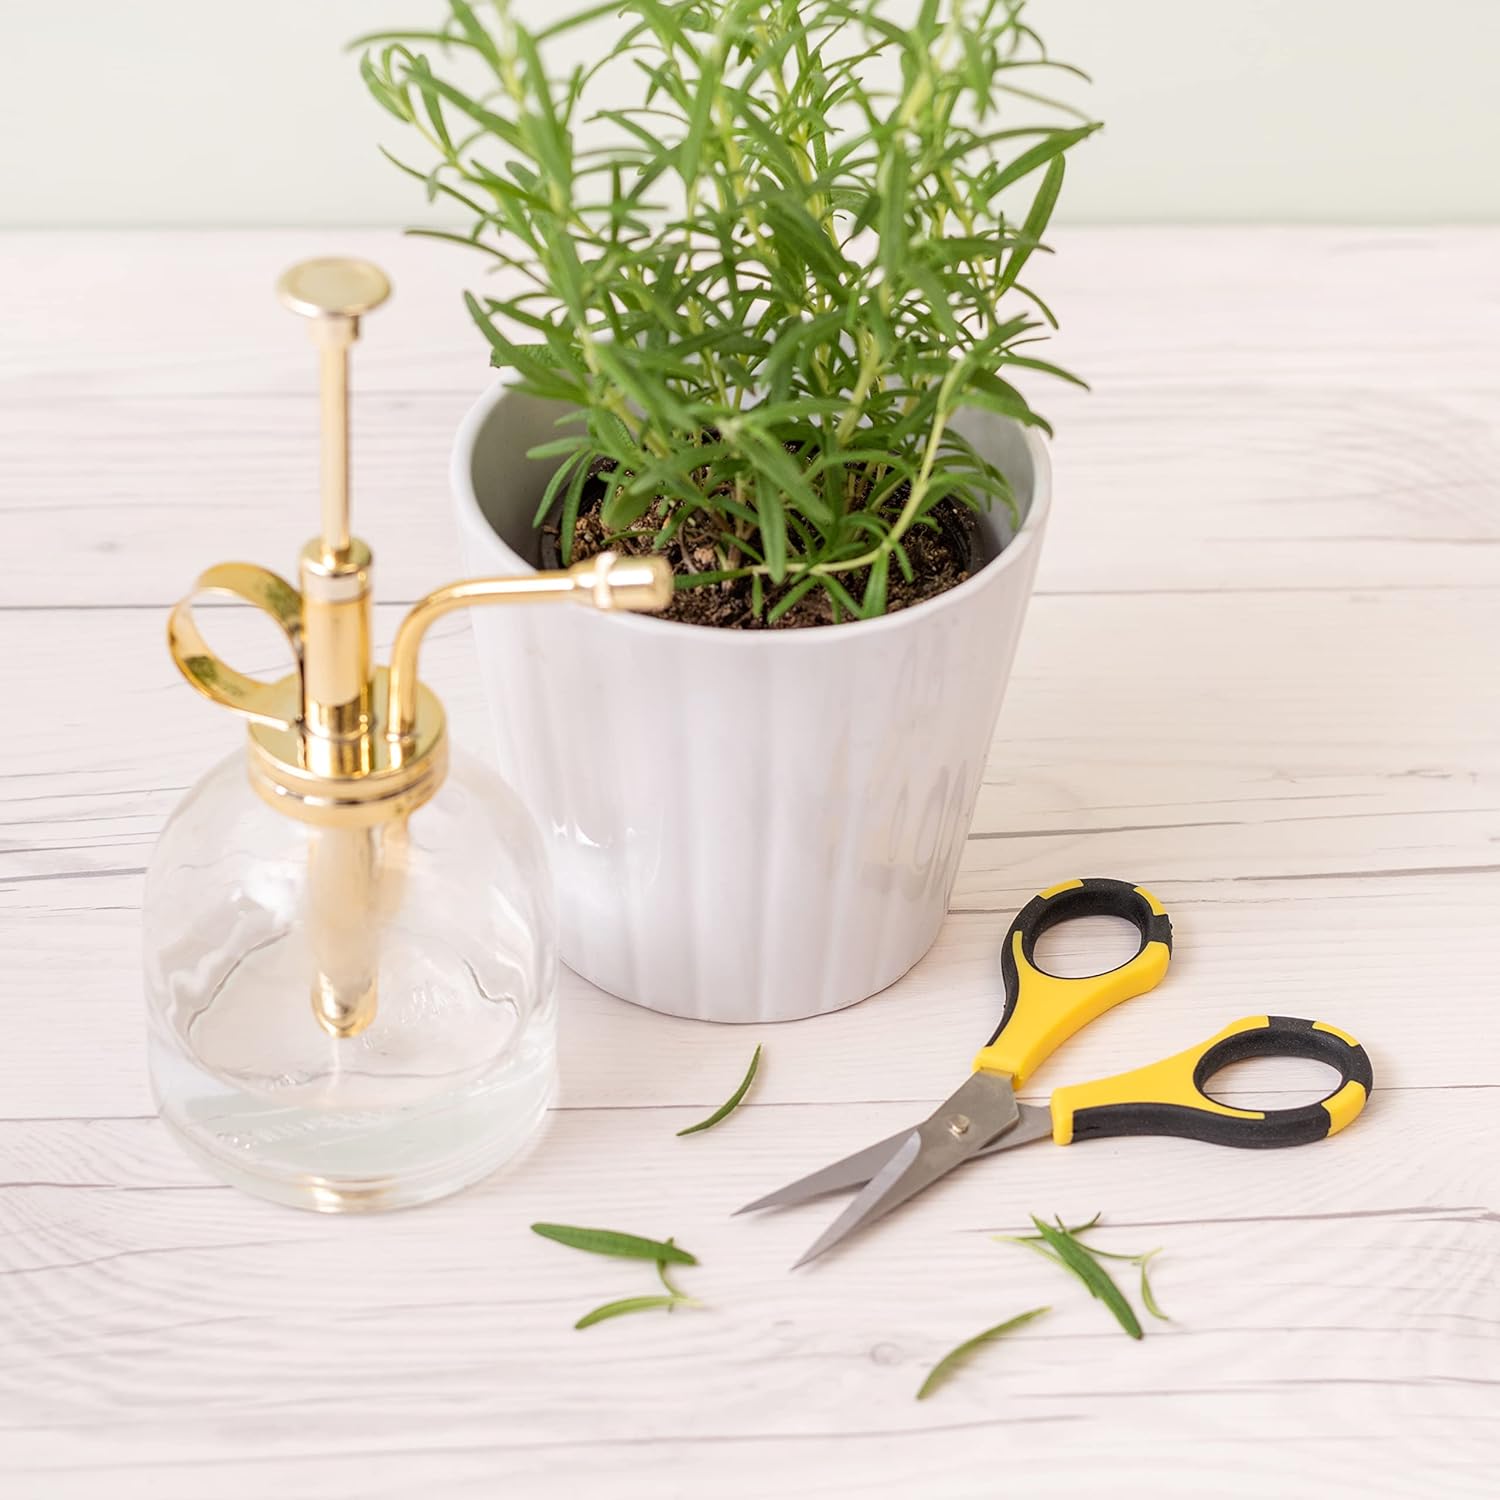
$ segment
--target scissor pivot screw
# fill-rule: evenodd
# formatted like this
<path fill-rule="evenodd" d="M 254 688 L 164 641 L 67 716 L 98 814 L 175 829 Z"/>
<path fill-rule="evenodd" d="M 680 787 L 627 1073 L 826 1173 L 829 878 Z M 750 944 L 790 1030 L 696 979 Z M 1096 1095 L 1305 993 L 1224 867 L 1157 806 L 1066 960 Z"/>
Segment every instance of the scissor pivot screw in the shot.
<path fill-rule="evenodd" d="M 958 1114 L 951 1117 L 948 1122 L 948 1129 L 953 1136 L 960 1138 L 967 1134 L 971 1126 L 971 1120 L 966 1115 Z"/>

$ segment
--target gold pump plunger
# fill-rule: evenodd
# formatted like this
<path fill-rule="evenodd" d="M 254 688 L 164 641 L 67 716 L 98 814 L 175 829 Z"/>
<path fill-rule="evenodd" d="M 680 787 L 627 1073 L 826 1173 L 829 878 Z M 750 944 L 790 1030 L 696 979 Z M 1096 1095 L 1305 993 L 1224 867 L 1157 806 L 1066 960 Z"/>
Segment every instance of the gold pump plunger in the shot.
<path fill-rule="evenodd" d="M 420 645 L 429 623 L 443 613 L 475 603 L 536 602 L 567 598 L 604 610 L 660 610 L 671 598 L 672 580 L 665 558 L 600 554 L 567 570 L 461 581 L 433 591 L 413 607 L 397 629 L 390 670 L 372 666 L 370 619 L 372 555 L 350 532 L 348 352 L 359 333 L 359 317 L 383 304 L 392 290 L 384 273 L 366 261 L 337 258 L 304 261 L 284 273 L 276 289 L 283 304 L 308 320 L 320 363 L 322 532 L 300 554 L 299 589 L 257 564 L 227 563 L 207 569 L 169 617 L 168 643 L 179 669 L 202 694 L 249 719 L 248 770 L 253 788 L 274 808 L 310 826 L 306 921 L 312 960 L 311 1003 L 317 1022 L 332 1038 L 351 1038 L 367 1028 L 377 1016 L 381 925 L 399 905 L 407 819 L 441 787 L 447 764 L 446 722 L 439 700 L 417 679 Z M 267 612 L 287 636 L 297 670 L 274 684 L 251 678 L 226 665 L 205 643 L 192 616 L 193 597 L 208 592 L 227 594 Z"/>
<path fill-rule="evenodd" d="M 358 768 L 361 738 L 368 736 L 371 680 L 369 551 L 350 534 L 348 351 L 359 334 L 359 316 L 380 306 L 390 295 L 389 281 L 376 267 L 363 262 L 337 259 L 302 262 L 285 272 L 276 289 L 283 305 L 309 320 L 309 332 L 319 352 L 322 538 L 304 549 L 299 565 L 303 608 L 303 716 L 313 763 L 327 775 Z M 382 876 L 382 829 L 326 827 L 315 831 L 309 851 L 307 924 L 315 971 L 310 994 L 314 1013 L 325 1030 L 337 1037 L 356 1036 L 374 1021 L 378 999 L 379 923 L 375 920 L 377 895 Z"/>

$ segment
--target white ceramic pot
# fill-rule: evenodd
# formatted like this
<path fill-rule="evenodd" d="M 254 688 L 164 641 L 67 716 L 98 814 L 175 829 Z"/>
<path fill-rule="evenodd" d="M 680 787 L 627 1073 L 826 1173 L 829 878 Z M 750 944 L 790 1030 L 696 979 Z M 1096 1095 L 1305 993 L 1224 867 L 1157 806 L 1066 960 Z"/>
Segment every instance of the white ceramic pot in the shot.
<path fill-rule="evenodd" d="M 1024 518 L 1016 534 L 999 514 L 980 519 L 1004 550 L 970 579 L 930 601 L 879 619 L 808 629 L 748 633 L 582 609 L 475 611 L 472 616 L 497 733 L 500 769 L 536 817 L 549 843 L 558 886 L 563 960 L 608 992 L 673 1015 L 739 1023 L 796 1019 L 848 1006 L 890 985 L 927 952 L 944 919 L 1032 583 L 1051 491 L 1047 452 L 1036 434 L 994 414 L 970 410 L 956 426 L 1010 478 Z M 458 432 L 451 471 L 468 567 L 475 574 L 529 571 L 538 565 L 533 517 L 553 464 L 527 460 L 525 450 L 556 437 L 556 407 L 497 385 L 474 406 Z"/>

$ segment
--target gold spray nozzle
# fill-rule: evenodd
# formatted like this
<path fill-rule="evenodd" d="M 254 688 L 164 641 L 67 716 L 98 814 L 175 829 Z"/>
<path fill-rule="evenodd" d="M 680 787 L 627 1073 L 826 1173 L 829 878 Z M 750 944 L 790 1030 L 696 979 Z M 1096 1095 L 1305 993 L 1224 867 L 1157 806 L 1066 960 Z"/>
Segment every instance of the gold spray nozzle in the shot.
<path fill-rule="evenodd" d="M 417 668 L 420 645 L 428 627 L 439 617 L 455 609 L 481 603 L 538 602 L 569 596 L 601 610 L 656 611 L 670 602 L 674 586 L 668 561 L 659 556 L 623 556 L 607 551 L 567 569 L 513 578 L 483 578 L 454 582 L 432 592 L 414 605 L 399 625 L 393 644 L 389 678 L 388 737 L 398 743 L 413 737 L 417 712 Z"/>

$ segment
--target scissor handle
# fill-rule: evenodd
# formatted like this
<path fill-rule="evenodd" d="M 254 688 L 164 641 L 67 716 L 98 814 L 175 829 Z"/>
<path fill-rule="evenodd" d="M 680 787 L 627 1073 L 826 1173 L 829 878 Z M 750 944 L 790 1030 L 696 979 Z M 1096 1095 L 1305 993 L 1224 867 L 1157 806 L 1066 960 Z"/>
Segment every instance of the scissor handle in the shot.
<path fill-rule="evenodd" d="M 1093 1137 L 1138 1135 L 1179 1136 L 1214 1144 L 1248 1148 L 1277 1148 L 1317 1141 L 1344 1128 L 1362 1111 L 1372 1084 L 1372 1070 L 1366 1051 L 1348 1034 L 1324 1022 L 1280 1016 L 1255 1016 L 1238 1019 L 1205 1041 L 1158 1062 L 1094 1082 L 1059 1088 L 1051 1097 L 1053 1136 L 1058 1145 Z M 1215 1072 L 1232 1063 L 1259 1056 L 1308 1058 L 1331 1065 L 1340 1075 L 1339 1085 L 1322 1101 L 1296 1107 L 1262 1111 L 1237 1109 L 1209 1097 L 1204 1088 Z"/>
<path fill-rule="evenodd" d="M 1171 955 L 1172 925 L 1158 899 L 1143 887 L 1109 878 L 1084 878 L 1064 882 L 1038 894 L 1019 911 L 1005 937 L 1000 954 L 1005 995 L 1004 1010 L 998 1027 L 975 1061 L 975 1070 L 1003 1072 L 1018 1085 L 1067 1038 L 1115 1005 L 1155 988 L 1164 975 Z M 1140 948 L 1126 963 L 1100 974 L 1073 978 L 1054 976 L 1036 967 L 1035 944 L 1045 932 L 1066 921 L 1099 914 L 1131 920 L 1140 934 Z"/>

